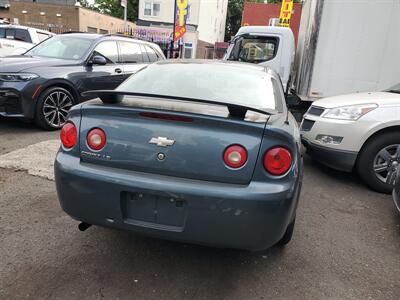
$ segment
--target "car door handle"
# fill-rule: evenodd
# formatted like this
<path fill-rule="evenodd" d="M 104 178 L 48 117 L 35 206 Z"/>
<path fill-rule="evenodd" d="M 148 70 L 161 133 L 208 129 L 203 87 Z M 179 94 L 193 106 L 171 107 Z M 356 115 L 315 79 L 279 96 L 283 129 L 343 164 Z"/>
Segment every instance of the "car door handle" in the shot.
<path fill-rule="evenodd" d="M 115 71 L 115 73 L 119 73 L 117 74 L 122 73 L 122 70 L 120 68 L 116 68 Z"/>

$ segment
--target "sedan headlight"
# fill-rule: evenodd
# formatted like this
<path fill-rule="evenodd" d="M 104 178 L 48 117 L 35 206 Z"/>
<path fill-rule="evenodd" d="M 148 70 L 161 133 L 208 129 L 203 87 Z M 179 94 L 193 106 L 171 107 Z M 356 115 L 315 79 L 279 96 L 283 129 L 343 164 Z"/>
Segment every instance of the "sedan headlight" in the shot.
<path fill-rule="evenodd" d="M 37 74 L 31 73 L 0 73 L 0 81 L 10 82 L 14 82 L 29 81 L 39 77 Z"/>
<path fill-rule="evenodd" d="M 350 120 L 354 121 L 357 120 L 369 112 L 377 108 L 379 106 L 376 104 L 363 104 L 361 105 L 355 105 L 339 107 L 330 109 L 326 111 L 322 117 L 326 118 L 342 120 Z"/>

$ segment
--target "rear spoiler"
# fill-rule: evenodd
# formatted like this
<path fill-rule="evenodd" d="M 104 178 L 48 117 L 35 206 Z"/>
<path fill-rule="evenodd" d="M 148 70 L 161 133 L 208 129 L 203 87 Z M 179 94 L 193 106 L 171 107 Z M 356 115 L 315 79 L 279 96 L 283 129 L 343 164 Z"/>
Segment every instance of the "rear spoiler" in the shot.
<path fill-rule="evenodd" d="M 256 108 L 246 106 L 242 105 L 229 103 L 218 101 L 190 98 L 174 96 L 163 95 L 131 92 L 111 90 L 95 90 L 82 93 L 82 96 L 87 97 L 98 97 L 103 103 L 110 104 L 122 102 L 123 96 L 133 96 L 150 98 L 167 99 L 188 102 L 193 102 L 197 103 L 224 106 L 228 108 L 230 116 L 244 119 L 247 111 L 251 111 L 266 115 L 272 115 L 276 113 L 273 111 L 263 110 Z"/>

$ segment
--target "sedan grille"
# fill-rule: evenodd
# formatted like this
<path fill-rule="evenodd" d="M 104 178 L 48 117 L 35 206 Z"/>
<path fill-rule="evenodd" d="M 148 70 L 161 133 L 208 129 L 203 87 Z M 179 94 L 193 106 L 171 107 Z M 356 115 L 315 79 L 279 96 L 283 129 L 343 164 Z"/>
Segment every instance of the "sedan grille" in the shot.
<path fill-rule="evenodd" d="M 307 114 L 312 115 L 319 116 L 324 112 L 324 108 L 313 106 L 311 106 L 307 113 Z"/>
<path fill-rule="evenodd" d="M 304 131 L 310 131 L 313 126 L 315 122 L 316 121 L 312 121 L 310 120 L 304 119 L 301 126 L 301 130 Z"/>

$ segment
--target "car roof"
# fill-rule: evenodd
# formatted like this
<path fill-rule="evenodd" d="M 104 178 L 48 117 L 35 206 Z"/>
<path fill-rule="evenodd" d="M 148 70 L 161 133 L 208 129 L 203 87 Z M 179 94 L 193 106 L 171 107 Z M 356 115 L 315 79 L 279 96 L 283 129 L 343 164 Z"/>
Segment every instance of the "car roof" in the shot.
<path fill-rule="evenodd" d="M 107 34 L 101 35 L 103 34 L 89 33 L 69 33 L 67 32 L 61 35 L 65 36 L 78 37 L 91 39 L 94 40 L 96 39 L 101 40 L 106 40 L 110 39 L 114 40 L 133 41 L 144 44 L 155 44 L 150 42 L 149 42 L 129 37 L 116 34 Z"/>
<path fill-rule="evenodd" d="M 33 29 L 40 32 L 44 32 L 54 34 L 54 33 L 41 29 L 25 26 L 12 24 L 1 24 L 0 22 L 0 26 L 1 28 L 8 27 L 6 28 L 22 29 L 24 30 Z"/>
<path fill-rule="evenodd" d="M 269 33 L 287 35 L 292 35 L 293 33 L 291 29 L 286 27 L 274 26 L 242 26 L 237 33 L 237 35 L 239 35 L 251 33 L 257 33 L 261 34 L 263 33 L 265 34 Z"/>
<path fill-rule="evenodd" d="M 277 76 L 275 71 L 267 66 L 263 66 L 256 64 L 242 62 L 222 60 L 200 59 L 171 59 L 167 60 L 162 60 L 152 63 L 156 65 L 175 64 L 205 64 L 211 66 L 209 67 L 216 66 L 224 66 L 235 67 L 244 70 L 250 70 L 263 72 L 268 73 L 271 75 Z"/>
<path fill-rule="evenodd" d="M 92 33 L 71 33 L 67 32 L 62 34 L 61 35 L 61 36 L 70 37 L 77 37 L 90 39 L 94 40 L 99 38 L 103 35 Z"/>
<path fill-rule="evenodd" d="M 26 30 L 31 28 L 34 29 L 35 29 L 37 28 L 35 28 L 19 25 L 9 24 L 0 24 L 0 27 L 14 28 L 17 29 L 26 29 Z M 38 30 L 39 30 L 41 29 L 37 29 Z"/>

